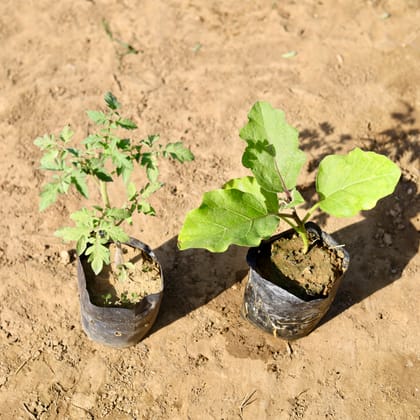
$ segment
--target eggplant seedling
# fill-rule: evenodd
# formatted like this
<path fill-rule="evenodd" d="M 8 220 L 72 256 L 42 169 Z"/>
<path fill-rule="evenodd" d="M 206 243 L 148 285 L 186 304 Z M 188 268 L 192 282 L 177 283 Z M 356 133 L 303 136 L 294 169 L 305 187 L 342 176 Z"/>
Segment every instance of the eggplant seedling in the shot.
<path fill-rule="evenodd" d="M 188 213 L 178 238 L 178 245 L 181 250 L 189 248 L 204 248 L 214 252 L 223 252 L 232 244 L 250 247 L 258 246 L 262 240 L 271 237 L 282 219 L 295 230 L 302 240 L 302 252 L 307 253 L 310 246 L 305 224 L 318 208 L 334 217 L 350 217 L 362 210 L 372 209 L 380 199 L 392 193 L 401 175 L 399 167 L 385 156 L 356 148 L 345 155 L 329 155 L 320 162 L 316 179 L 316 190 L 320 199 L 302 216 L 298 215 L 297 207 L 305 202 L 296 185 L 299 174 L 306 160 L 305 153 L 299 149 L 298 131 L 286 122 L 284 112 L 273 108 L 268 102 L 257 102 L 248 114 L 248 122 L 240 132 L 240 137 L 247 143 L 242 158 L 243 166 L 250 169 L 253 175 L 230 180 L 222 188 L 205 193 L 201 205 Z"/>

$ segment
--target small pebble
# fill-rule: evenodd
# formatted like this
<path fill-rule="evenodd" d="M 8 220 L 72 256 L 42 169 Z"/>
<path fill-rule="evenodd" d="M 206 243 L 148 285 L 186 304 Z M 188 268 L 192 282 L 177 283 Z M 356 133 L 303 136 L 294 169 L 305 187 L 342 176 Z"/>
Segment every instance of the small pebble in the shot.
<path fill-rule="evenodd" d="M 69 264 L 70 262 L 70 255 L 68 251 L 64 250 L 61 250 L 59 254 L 61 263 L 65 265 Z"/>
<path fill-rule="evenodd" d="M 392 237 L 389 233 L 385 233 L 383 239 L 385 245 L 390 246 L 392 245 L 393 241 L 392 242 Z"/>

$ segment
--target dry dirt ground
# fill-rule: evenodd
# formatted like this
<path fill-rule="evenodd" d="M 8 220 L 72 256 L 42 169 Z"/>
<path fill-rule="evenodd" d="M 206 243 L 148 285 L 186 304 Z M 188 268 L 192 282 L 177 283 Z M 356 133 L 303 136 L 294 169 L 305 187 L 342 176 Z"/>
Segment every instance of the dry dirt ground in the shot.
<path fill-rule="evenodd" d="M 0 279 L 0 418 L 5 419 L 323 419 L 420 419 L 419 215 L 420 63 L 420 2 L 416 0 L 297 1 L 255 0 L 206 1 L 202 0 L 1 0 L 0 5 Z M 308 198 L 312 197 L 316 163 L 326 153 L 347 151 L 356 146 L 385 153 L 400 165 L 404 175 L 394 195 L 382 201 L 376 209 L 349 220 L 316 217 L 323 227 L 346 245 L 352 257 L 351 267 L 329 314 L 319 327 L 307 337 L 288 344 L 255 329 L 238 315 L 247 271 L 244 249 L 233 248 L 220 256 L 197 250 L 176 251 L 176 237 L 187 210 L 198 205 L 203 192 L 219 186 L 227 179 L 245 174 L 240 161 L 244 143 L 237 137 L 252 103 L 264 99 L 285 110 L 289 122 L 299 128 L 308 160 L 301 181 Z M 196 161 L 189 165 L 163 164 L 162 175 L 167 185 L 153 199 L 158 218 L 138 217 L 130 233 L 154 247 L 164 266 L 167 285 L 160 316 L 150 335 L 136 346 L 118 351 L 88 341 L 80 326 L 75 263 L 59 259 L 61 252 L 71 249 L 53 236 L 54 230 L 68 223 L 68 215 L 82 204 L 75 193 L 39 215 L 37 195 L 46 176 L 38 170 L 40 153 L 33 143 L 36 136 L 57 131 L 70 122 L 80 139 L 88 129 L 85 110 L 101 108 L 105 91 L 113 91 L 128 114 L 140 123 L 139 136 L 156 133 L 169 140 L 181 139 L 195 152 Z M 104 32 L 103 20 L 109 23 L 114 41 Z M 131 45 L 139 53 L 131 54 L 117 39 Z"/>

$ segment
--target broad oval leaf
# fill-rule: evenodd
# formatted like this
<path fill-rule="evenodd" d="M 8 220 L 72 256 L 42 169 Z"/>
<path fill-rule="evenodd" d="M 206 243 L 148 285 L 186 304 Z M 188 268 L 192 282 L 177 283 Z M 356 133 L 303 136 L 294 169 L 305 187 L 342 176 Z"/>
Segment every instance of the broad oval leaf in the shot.
<path fill-rule="evenodd" d="M 321 200 L 319 204 L 322 210 L 336 217 L 350 217 L 362 210 L 368 210 L 373 208 L 378 200 L 392 193 L 396 186 L 401 174 L 399 167 L 385 156 L 372 152 L 366 152 L 357 148 L 345 155 L 331 155 L 324 158 L 320 163 L 316 181 L 316 188 Z"/>
<path fill-rule="evenodd" d="M 259 201 L 264 203 L 268 211 L 275 214 L 279 211 L 279 205 L 278 201 L 277 194 L 267 191 L 262 188 L 254 177 L 248 176 L 246 177 L 233 179 L 226 183 L 223 187 L 223 189 L 236 189 L 243 192 L 249 193 L 255 196 Z"/>
<path fill-rule="evenodd" d="M 298 135 L 298 131 L 286 122 L 285 115 L 283 111 L 273 108 L 268 102 L 257 102 L 252 108 L 248 115 L 248 123 L 244 126 L 240 132 L 240 137 L 247 142 L 248 145 L 243 155 L 242 161 L 243 165 L 251 170 L 262 187 L 268 191 L 275 192 L 280 192 L 284 191 L 284 187 L 279 176 L 279 172 L 287 189 L 293 189 L 296 185 L 298 176 L 303 165 L 306 159 L 304 152 L 299 149 Z"/>
<path fill-rule="evenodd" d="M 257 246 L 262 239 L 270 237 L 277 227 L 280 218 L 275 214 L 271 214 L 267 208 L 265 201 L 261 201 L 261 197 L 235 189 L 218 189 L 204 194 L 202 203 L 200 207 L 189 212 L 178 238 L 178 245 L 180 249 L 195 248 L 204 248 L 213 252 L 223 252 L 232 244 L 243 246 Z"/>

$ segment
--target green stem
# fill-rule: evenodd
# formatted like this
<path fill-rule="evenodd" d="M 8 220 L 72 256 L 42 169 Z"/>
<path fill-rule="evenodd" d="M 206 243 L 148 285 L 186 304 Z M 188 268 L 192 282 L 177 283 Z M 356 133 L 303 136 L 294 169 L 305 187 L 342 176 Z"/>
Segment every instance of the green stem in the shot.
<path fill-rule="evenodd" d="M 303 223 L 306 223 L 315 211 L 320 205 L 320 203 L 317 203 L 308 211 L 303 219 Z"/>
<path fill-rule="evenodd" d="M 101 195 L 103 202 L 103 203 L 106 208 L 110 208 L 111 207 L 109 198 L 107 188 L 106 182 L 102 181 L 99 181 Z"/>

